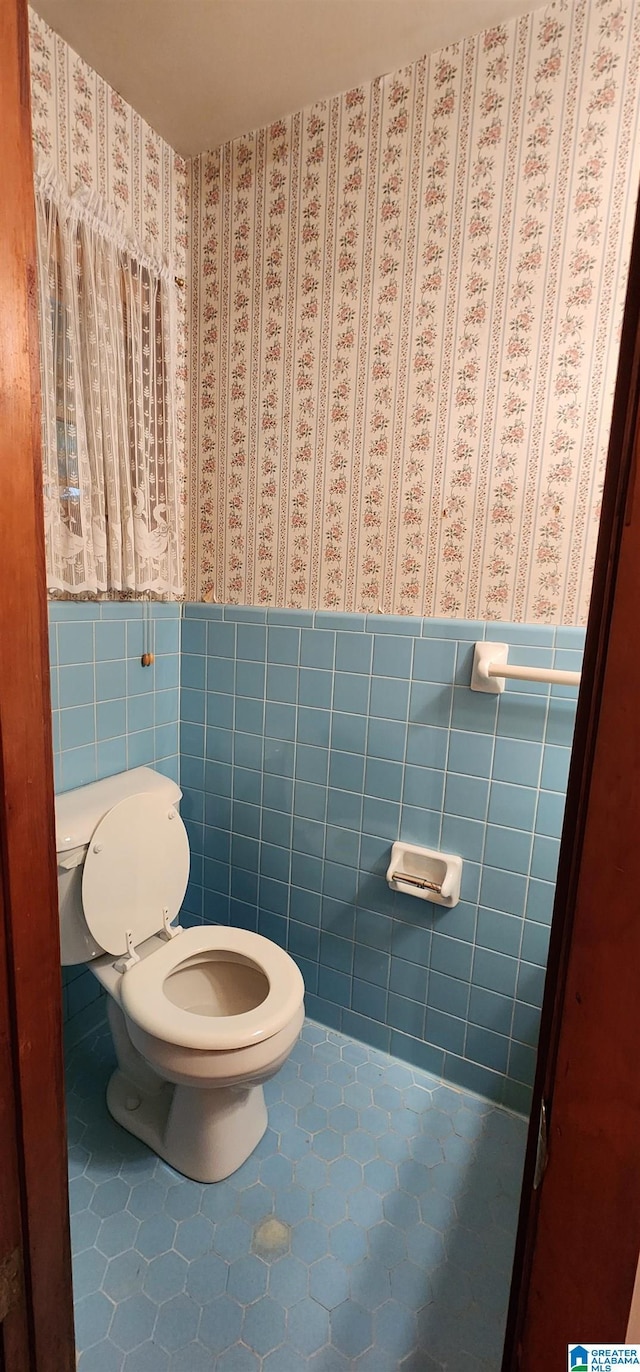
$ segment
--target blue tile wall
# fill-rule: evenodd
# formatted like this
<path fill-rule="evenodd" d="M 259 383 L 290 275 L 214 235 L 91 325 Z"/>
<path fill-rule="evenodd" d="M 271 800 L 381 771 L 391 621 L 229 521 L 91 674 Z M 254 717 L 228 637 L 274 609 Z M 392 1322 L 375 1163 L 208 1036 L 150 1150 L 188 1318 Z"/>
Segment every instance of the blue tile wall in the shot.
<path fill-rule="evenodd" d="M 192 873 L 183 916 L 190 921 L 227 922 L 258 931 L 290 950 L 304 973 L 309 1013 L 328 1025 L 516 1108 L 526 1109 L 530 1098 L 576 698 L 572 689 L 511 682 L 501 697 L 471 693 L 469 683 L 474 641 L 487 637 L 509 642 L 511 662 L 579 667 L 584 637 L 582 630 L 508 624 L 187 605 L 182 619 L 181 782 L 192 853 Z M 385 880 L 391 844 L 397 837 L 459 853 L 465 859 L 461 903 L 451 912 L 389 890 Z M 74 713 L 84 710 L 87 684 L 80 671 L 74 684 Z M 77 671 L 90 657 L 90 640 L 76 633 Z"/>
<path fill-rule="evenodd" d="M 49 630 L 55 787 L 59 793 L 134 767 L 147 764 L 177 780 L 179 771 L 180 604 L 51 602 L 49 606 Z M 101 994 L 95 978 L 82 967 L 63 968 L 64 1019 L 70 1020 Z M 147 644 L 155 654 L 154 666 L 143 669 L 140 659 Z"/>
<path fill-rule="evenodd" d="M 509 682 L 503 697 L 478 696 L 467 689 L 474 641 L 485 636 L 510 642 L 512 662 L 579 667 L 584 635 L 580 629 L 190 605 L 185 608 L 180 642 L 180 606 L 155 604 L 149 611 L 157 663 L 149 670 L 139 665 L 146 632 L 141 604 L 51 604 L 50 609 L 54 763 L 58 791 L 145 763 L 178 778 L 177 722 L 180 717 L 180 776 L 193 856 L 185 919 L 225 921 L 256 929 L 288 948 L 305 974 L 309 1012 L 334 1027 L 517 1108 L 526 1108 L 531 1084 L 575 707 L 575 691 Z M 396 837 L 461 853 L 465 863 L 462 902 L 451 913 L 390 891 L 384 879 L 391 844 Z M 84 969 L 65 969 L 65 1016 L 71 1019 L 97 996 L 97 984 Z"/>

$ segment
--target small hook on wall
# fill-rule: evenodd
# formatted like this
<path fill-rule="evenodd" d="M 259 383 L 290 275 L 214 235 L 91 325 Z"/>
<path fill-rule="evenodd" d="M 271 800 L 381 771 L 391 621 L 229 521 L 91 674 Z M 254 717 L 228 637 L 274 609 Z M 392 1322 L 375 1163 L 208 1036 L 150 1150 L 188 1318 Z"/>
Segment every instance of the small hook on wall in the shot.
<path fill-rule="evenodd" d="M 154 664 L 155 658 L 154 649 L 155 629 L 155 622 L 151 616 L 151 608 L 150 603 L 147 599 L 143 604 L 142 610 L 143 624 L 143 651 L 141 657 L 141 663 L 142 667 L 148 667 Z"/>

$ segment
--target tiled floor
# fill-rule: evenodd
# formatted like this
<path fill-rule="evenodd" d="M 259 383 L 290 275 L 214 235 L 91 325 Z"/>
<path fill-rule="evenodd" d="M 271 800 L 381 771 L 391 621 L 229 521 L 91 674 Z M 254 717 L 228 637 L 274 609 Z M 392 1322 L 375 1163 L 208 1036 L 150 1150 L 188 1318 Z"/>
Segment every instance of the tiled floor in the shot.
<path fill-rule="evenodd" d="M 254 1155 L 228 1181 L 207 1187 L 185 1180 L 112 1122 L 103 1101 L 113 1055 L 106 1026 L 92 1033 L 71 1052 L 68 1065 L 71 1201 L 79 1372 L 347 1372 L 441 1372 L 496 1372 L 499 1367 L 526 1131 L 524 1120 L 309 1021 L 289 1062 L 267 1088 L 271 1125 Z"/>

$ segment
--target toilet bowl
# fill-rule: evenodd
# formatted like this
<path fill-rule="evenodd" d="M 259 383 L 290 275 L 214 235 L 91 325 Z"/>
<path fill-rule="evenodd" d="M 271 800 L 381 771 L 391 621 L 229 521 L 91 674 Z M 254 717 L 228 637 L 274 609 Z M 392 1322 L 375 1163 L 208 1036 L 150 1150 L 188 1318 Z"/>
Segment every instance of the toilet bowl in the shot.
<path fill-rule="evenodd" d="M 202 926 L 181 930 L 172 923 L 183 900 L 189 869 L 189 840 L 175 805 L 182 795 L 177 785 L 146 767 L 58 796 L 56 810 L 62 963 L 86 962 L 108 994 L 108 1014 L 118 1065 L 108 1084 L 107 1105 L 113 1117 L 179 1171 L 199 1181 L 219 1181 L 237 1169 L 256 1147 L 268 1124 L 262 1084 L 284 1064 L 298 1036 L 304 1019 L 304 984 L 298 968 L 286 952 L 259 934 L 224 926 Z"/>

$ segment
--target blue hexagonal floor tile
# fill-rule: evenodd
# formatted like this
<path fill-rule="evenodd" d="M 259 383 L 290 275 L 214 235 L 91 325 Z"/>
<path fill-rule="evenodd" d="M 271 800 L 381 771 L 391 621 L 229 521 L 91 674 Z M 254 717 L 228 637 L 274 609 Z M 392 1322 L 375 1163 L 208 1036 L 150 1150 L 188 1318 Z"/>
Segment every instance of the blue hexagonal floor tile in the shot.
<path fill-rule="evenodd" d="M 154 1341 L 168 1352 L 173 1352 L 191 1342 L 196 1336 L 200 1319 L 200 1309 L 188 1296 L 181 1294 L 162 1304 L 159 1310 L 154 1331 Z"/>
<path fill-rule="evenodd" d="M 327 1372 L 441 1372 L 444 1364 L 466 1372 L 497 1365 L 504 1326 L 526 1131 L 523 1119 L 319 1025 L 307 1022 L 288 1062 L 268 1086 L 269 1127 L 253 1155 L 226 1181 L 207 1187 L 182 1177 L 115 1125 L 105 1109 L 104 1093 L 113 1056 L 106 1025 L 92 1031 L 74 1048 L 69 1068 L 70 1189 L 79 1372 L 212 1372 Z"/>
<path fill-rule="evenodd" d="M 262 1357 L 277 1348 L 284 1342 L 286 1334 L 286 1314 L 284 1308 L 269 1296 L 257 1301 L 246 1310 L 242 1332 L 242 1341 Z"/>
<path fill-rule="evenodd" d="M 305 1298 L 291 1308 L 288 1319 L 288 1337 L 293 1347 L 302 1353 L 309 1355 L 320 1349 L 329 1339 L 329 1312 L 310 1298 Z"/>
<path fill-rule="evenodd" d="M 143 1292 L 126 1297 L 116 1308 L 109 1333 L 113 1342 L 125 1352 L 132 1350 L 138 1345 L 151 1337 L 158 1314 L 158 1308 Z"/>
<path fill-rule="evenodd" d="M 199 1327 L 199 1339 L 211 1352 L 218 1354 L 239 1341 L 243 1320 L 243 1308 L 227 1295 L 223 1295 L 204 1308 Z"/>
<path fill-rule="evenodd" d="M 348 1358 L 353 1359 L 370 1347 L 373 1341 L 373 1321 L 370 1313 L 353 1301 L 346 1301 L 331 1314 L 331 1342 Z"/>
<path fill-rule="evenodd" d="M 313 1264 L 309 1270 L 309 1292 L 312 1298 L 327 1309 L 331 1310 L 341 1304 L 348 1298 L 349 1290 L 349 1272 L 347 1267 L 335 1257 L 328 1256 Z"/>

